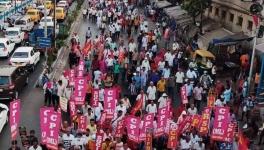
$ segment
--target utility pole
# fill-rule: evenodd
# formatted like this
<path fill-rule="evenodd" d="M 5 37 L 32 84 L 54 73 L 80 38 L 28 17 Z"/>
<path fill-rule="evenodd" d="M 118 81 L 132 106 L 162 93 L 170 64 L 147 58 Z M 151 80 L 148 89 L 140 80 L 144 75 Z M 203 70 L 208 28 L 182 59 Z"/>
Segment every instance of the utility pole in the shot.
<path fill-rule="evenodd" d="M 54 5 L 53 3 L 54 7 L 54 11 L 53 15 L 54 21 L 54 26 L 53 29 L 54 27 L 53 32 L 54 46 L 54 50 L 56 47 L 56 0 L 54 0 Z"/>
<path fill-rule="evenodd" d="M 48 34 L 47 31 L 48 33 L 47 28 L 47 15 L 46 4 L 46 0 L 44 2 L 44 18 L 45 22 L 44 33 L 45 38 L 49 37 L 46 35 Z M 48 50 L 49 49 L 45 48 L 45 62 L 47 66 L 48 58 Z"/>

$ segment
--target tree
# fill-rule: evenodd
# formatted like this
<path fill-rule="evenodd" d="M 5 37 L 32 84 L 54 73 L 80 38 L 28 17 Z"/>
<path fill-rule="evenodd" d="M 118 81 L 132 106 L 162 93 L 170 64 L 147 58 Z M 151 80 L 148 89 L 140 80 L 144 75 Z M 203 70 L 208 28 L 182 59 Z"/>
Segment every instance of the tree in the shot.
<path fill-rule="evenodd" d="M 184 0 L 182 7 L 184 9 L 188 12 L 188 14 L 192 16 L 194 23 L 196 22 L 196 17 L 200 15 L 201 19 L 200 26 L 200 32 L 202 32 L 202 20 L 203 14 L 206 8 L 210 7 L 211 3 L 212 0 Z"/>

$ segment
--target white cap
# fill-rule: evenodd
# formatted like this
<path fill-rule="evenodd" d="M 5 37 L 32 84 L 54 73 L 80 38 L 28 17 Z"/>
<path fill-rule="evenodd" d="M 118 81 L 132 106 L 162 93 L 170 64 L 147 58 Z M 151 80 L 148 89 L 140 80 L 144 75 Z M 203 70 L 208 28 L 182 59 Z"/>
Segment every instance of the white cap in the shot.
<path fill-rule="evenodd" d="M 168 96 L 165 92 L 164 94 L 163 92 L 162 97 L 164 97 Z"/>

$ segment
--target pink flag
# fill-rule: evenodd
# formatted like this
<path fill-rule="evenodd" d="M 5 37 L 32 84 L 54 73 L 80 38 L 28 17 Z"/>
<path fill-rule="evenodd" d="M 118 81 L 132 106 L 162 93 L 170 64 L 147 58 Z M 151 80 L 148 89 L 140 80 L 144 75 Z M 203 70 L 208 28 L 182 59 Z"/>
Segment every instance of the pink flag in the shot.
<path fill-rule="evenodd" d="M 74 96 L 75 105 L 84 105 L 85 101 L 86 92 L 87 88 L 87 81 L 86 77 L 79 77 L 75 79 L 75 83 Z"/>
<path fill-rule="evenodd" d="M 215 107 L 215 117 L 213 127 L 211 134 L 211 139 L 213 140 L 220 141 L 224 141 L 226 133 L 228 126 L 229 120 L 229 107 Z"/>
<path fill-rule="evenodd" d="M 49 112 L 47 117 L 47 121 L 46 134 L 47 132 L 46 143 L 47 147 L 52 150 L 57 150 L 58 148 L 58 143 L 59 145 L 58 138 L 59 136 L 60 122 L 61 117 L 59 113 L 55 111 L 51 111 L 53 112 Z"/>
<path fill-rule="evenodd" d="M 128 137 L 131 141 L 136 142 L 138 142 L 139 132 L 139 126 L 141 121 L 140 118 L 129 115 L 129 116 L 126 117 L 126 125 Z"/>
<path fill-rule="evenodd" d="M 81 116 L 79 116 L 79 118 L 78 129 L 83 132 L 87 131 L 86 130 L 87 124 L 87 117 L 83 115 Z"/>
<path fill-rule="evenodd" d="M 227 129 L 224 141 L 232 143 L 230 142 L 232 142 L 234 138 L 235 128 L 236 124 L 234 123 L 229 123 L 228 125 L 228 129 L 227 127 L 226 131 Z"/>
<path fill-rule="evenodd" d="M 146 133 L 147 129 L 153 129 L 154 114 L 155 113 L 149 113 L 151 114 L 146 114 L 144 117 L 143 126 L 140 130 L 140 135 L 139 140 L 142 141 L 146 139 Z"/>
<path fill-rule="evenodd" d="M 103 125 L 106 119 L 106 112 L 103 112 L 101 115 L 99 122 L 99 125 Z"/>
<path fill-rule="evenodd" d="M 75 84 L 75 70 L 74 69 L 70 69 L 69 72 L 69 84 L 70 86 L 74 86 Z"/>
<path fill-rule="evenodd" d="M 169 114 L 168 107 L 164 107 L 159 109 L 158 108 L 157 123 L 157 128 L 155 132 L 155 135 L 153 136 L 157 137 L 160 136 L 164 133 L 167 122 L 168 117 L 169 119 Z"/>
<path fill-rule="evenodd" d="M 77 67 L 77 77 L 83 77 L 84 75 L 85 63 L 82 59 L 81 61 L 80 59 L 79 64 Z"/>
<path fill-rule="evenodd" d="M 108 89 L 104 89 L 105 96 L 104 99 L 104 109 L 107 114 L 106 113 L 106 118 L 109 119 L 113 118 L 116 106 L 117 101 L 116 98 L 116 92 L 114 88 L 110 88 Z"/>
<path fill-rule="evenodd" d="M 101 150 L 102 146 L 103 138 L 104 134 L 102 133 L 96 133 L 96 150 Z"/>
<path fill-rule="evenodd" d="M 20 109 L 21 104 L 20 100 L 15 100 L 11 102 L 10 103 L 10 109 L 9 107 L 10 113 L 9 118 L 10 122 L 11 134 L 11 139 L 14 140 L 15 140 L 18 133 L 18 127 L 20 120 L 20 111 L 21 107 Z"/>
<path fill-rule="evenodd" d="M 76 114 L 76 109 L 75 102 L 72 100 L 69 101 L 70 115 L 72 119 Z"/>
<path fill-rule="evenodd" d="M 99 89 L 93 89 L 92 92 L 91 105 L 93 107 L 97 107 L 99 102 Z"/>
<path fill-rule="evenodd" d="M 189 115 L 184 118 L 184 119 L 179 125 L 178 133 L 180 134 L 186 131 L 187 131 L 191 128 L 192 120 L 192 116 Z"/>
<path fill-rule="evenodd" d="M 125 122 L 123 118 L 122 120 L 118 121 L 115 133 L 115 137 L 117 137 L 121 138 L 123 133 L 124 126 L 124 122 Z"/>
<path fill-rule="evenodd" d="M 186 86 L 182 86 L 181 89 L 181 94 L 180 92 L 181 96 L 182 104 L 187 104 L 188 102 L 187 93 Z"/>
<path fill-rule="evenodd" d="M 48 124 L 48 113 L 55 111 L 54 110 L 54 108 L 50 107 L 44 107 L 40 108 L 40 120 L 41 136 L 41 142 L 42 144 L 46 144 L 47 139 L 45 138 L 47 138 Z"/>

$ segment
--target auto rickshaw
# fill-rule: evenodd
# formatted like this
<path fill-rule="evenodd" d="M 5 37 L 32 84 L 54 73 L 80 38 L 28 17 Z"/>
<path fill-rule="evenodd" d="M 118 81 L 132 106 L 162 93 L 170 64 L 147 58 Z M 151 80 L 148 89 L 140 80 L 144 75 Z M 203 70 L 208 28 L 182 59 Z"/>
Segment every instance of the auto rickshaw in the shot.
<path fill-rule="evenodd" d="M 199 73 L 203 73 L 203 71 L 207 70 L 209 73 L 211 68 L 208 68 L 207 65 L 208 60 L 212 61 L 211 62 L 215 61 L 215 56 L 210 52 L 206 50 L 198 49 L 200 50 L 196 50 L 193 54 L 193 59 L 195 59 L 197 63 Z"/>

